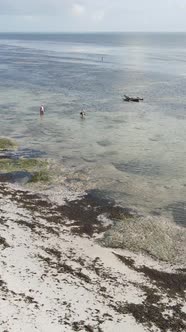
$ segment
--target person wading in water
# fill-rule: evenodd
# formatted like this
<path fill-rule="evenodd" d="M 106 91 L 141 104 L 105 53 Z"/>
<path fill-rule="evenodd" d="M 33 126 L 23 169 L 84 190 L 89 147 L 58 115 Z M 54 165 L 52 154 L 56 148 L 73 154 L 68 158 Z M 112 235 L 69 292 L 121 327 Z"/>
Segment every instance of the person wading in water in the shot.
<path fill-rule="evenodd" d="M 43 105 L 41 105 L 40 108 L 40 115 L 44 115 L 45 111 L 45 109 Z"/>

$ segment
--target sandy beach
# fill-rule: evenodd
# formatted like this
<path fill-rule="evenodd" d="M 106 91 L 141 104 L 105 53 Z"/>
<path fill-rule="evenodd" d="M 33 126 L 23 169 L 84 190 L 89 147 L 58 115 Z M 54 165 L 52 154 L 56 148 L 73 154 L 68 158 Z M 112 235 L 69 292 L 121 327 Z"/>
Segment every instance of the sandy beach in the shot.
<path fill-rule="evenodd" d="M 61 202 L 56 200 L 47 191 L 39 192 L 21 188 L 16 185 L 5 184 L 1 183 L 0 190 L 0 332 L 68 332 L 72 331 L 117 332 L 139 332 L 148 331 L 152 332 L 165 331 L 169 332 L 186 331 L 186 304 L 185 300 L 186 284 L 186 266 L 161 262 L 141 253 L 133 253 L 129 251 L 102 247 L 97 242 L 109 225 L 97 218 L 95 203 L 87 198 L 78 200 L 65 201 L 61 194 Z M 86 213 L 82 214 L 82 205 Z"/>

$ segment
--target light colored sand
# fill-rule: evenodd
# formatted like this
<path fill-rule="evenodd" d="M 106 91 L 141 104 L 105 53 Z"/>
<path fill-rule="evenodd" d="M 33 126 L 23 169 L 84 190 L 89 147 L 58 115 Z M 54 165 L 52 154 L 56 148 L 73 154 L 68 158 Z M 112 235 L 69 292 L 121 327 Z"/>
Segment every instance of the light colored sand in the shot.
<path fill-rule="evenodd" d="M 15 189 L 7 189 L 9 192 L 8 196 L 1 195 L 0 204 L 0 237 L 5 239 L 8 246 L 0 244 L 0 331 L 17 332 L 60 332 L 83 331 L 106 332 L 130 332 L 161 331 L 158 327 L 151 324 L 150 328 L 137 322 L 131 313 L 118 310 L 119 305 L 124 307 L 127 303 L 142 304 L 146 297 L 144 289 L 140 286 L 155 287 L 145 275 L 134 270 L 118 260 L 111 249 L 103 248 L 87 237 L 79 237 L 71 234 L 70 229 L 61 224 L 50 224 L 46 219 L 42 211 L 29 210 L 14 200 Z M 165 270 L 172 269 L 168 264 L 162 264 L 142 255 L 136 255 L 126 251 L 117 250 L 118 253 L 134 259 L 138 266 L 143 264 Z M 37 224 L 34 230 L 23 223 Z M 167 294 L 163 294 L 162 301 L 168 302 Z M 48 226 L 52 227 L 57 233 L 49 232 Z M 178 299 L 178 304 L 183 300 Z"/>

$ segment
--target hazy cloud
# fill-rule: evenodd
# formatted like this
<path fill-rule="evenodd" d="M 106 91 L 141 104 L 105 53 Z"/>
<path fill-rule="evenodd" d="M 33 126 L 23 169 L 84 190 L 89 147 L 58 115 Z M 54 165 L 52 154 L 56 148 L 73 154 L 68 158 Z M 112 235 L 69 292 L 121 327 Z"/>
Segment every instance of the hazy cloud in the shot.
<path fill-rule="evenodd" d="M 84 6 L 80 4 L 75 4 L 77 3 L 73 4 L 72 9 L 72 14 L 75 16 L 82 16 L 85 12 L 85 6 Z"/>
<path fill-rule="evenodd" d="M 102 21 L 103 20 L 105 15 L 105 11 L 101 10 L 100 11 L 96 11 L 92 16 L 92 19 L 96 21 Z"/>
<path fill-rule="evenodd" d="M 71 0 L 22 0 L 0 0 L 0 15 L 37 15 L 43 16 L 46 15 L 54 15 L 57 13 L 61 12 L 61 10 L 66 10 L 69 6 L 71 2 Z"/>
<path fill-rule="evenodd" d="M 104 31 L 186 31 L 186 0 L 98 0 L 0 0 L 0 31 L 12 30 L 25 31 L 30 30 L 35 31 L 39 30 L 46 31 L 56 31 L 56 29 L 60 31 L 96 31 L 94 30 Z M 27 26 L 26 21 L 30 23 Z"/>

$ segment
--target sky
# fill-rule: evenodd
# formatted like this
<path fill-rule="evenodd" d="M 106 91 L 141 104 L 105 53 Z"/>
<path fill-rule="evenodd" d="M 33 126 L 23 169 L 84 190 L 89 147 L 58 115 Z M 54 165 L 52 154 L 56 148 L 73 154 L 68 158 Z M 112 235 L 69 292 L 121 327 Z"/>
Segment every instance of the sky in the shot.
<path fill-rule="evenodd" d="M 175 31 L 186 31 L 186 0 L 76 0 L 0 0 L 0 32 L 71 32 L 116 31 L 160 31 L 164 32 Z"/>

